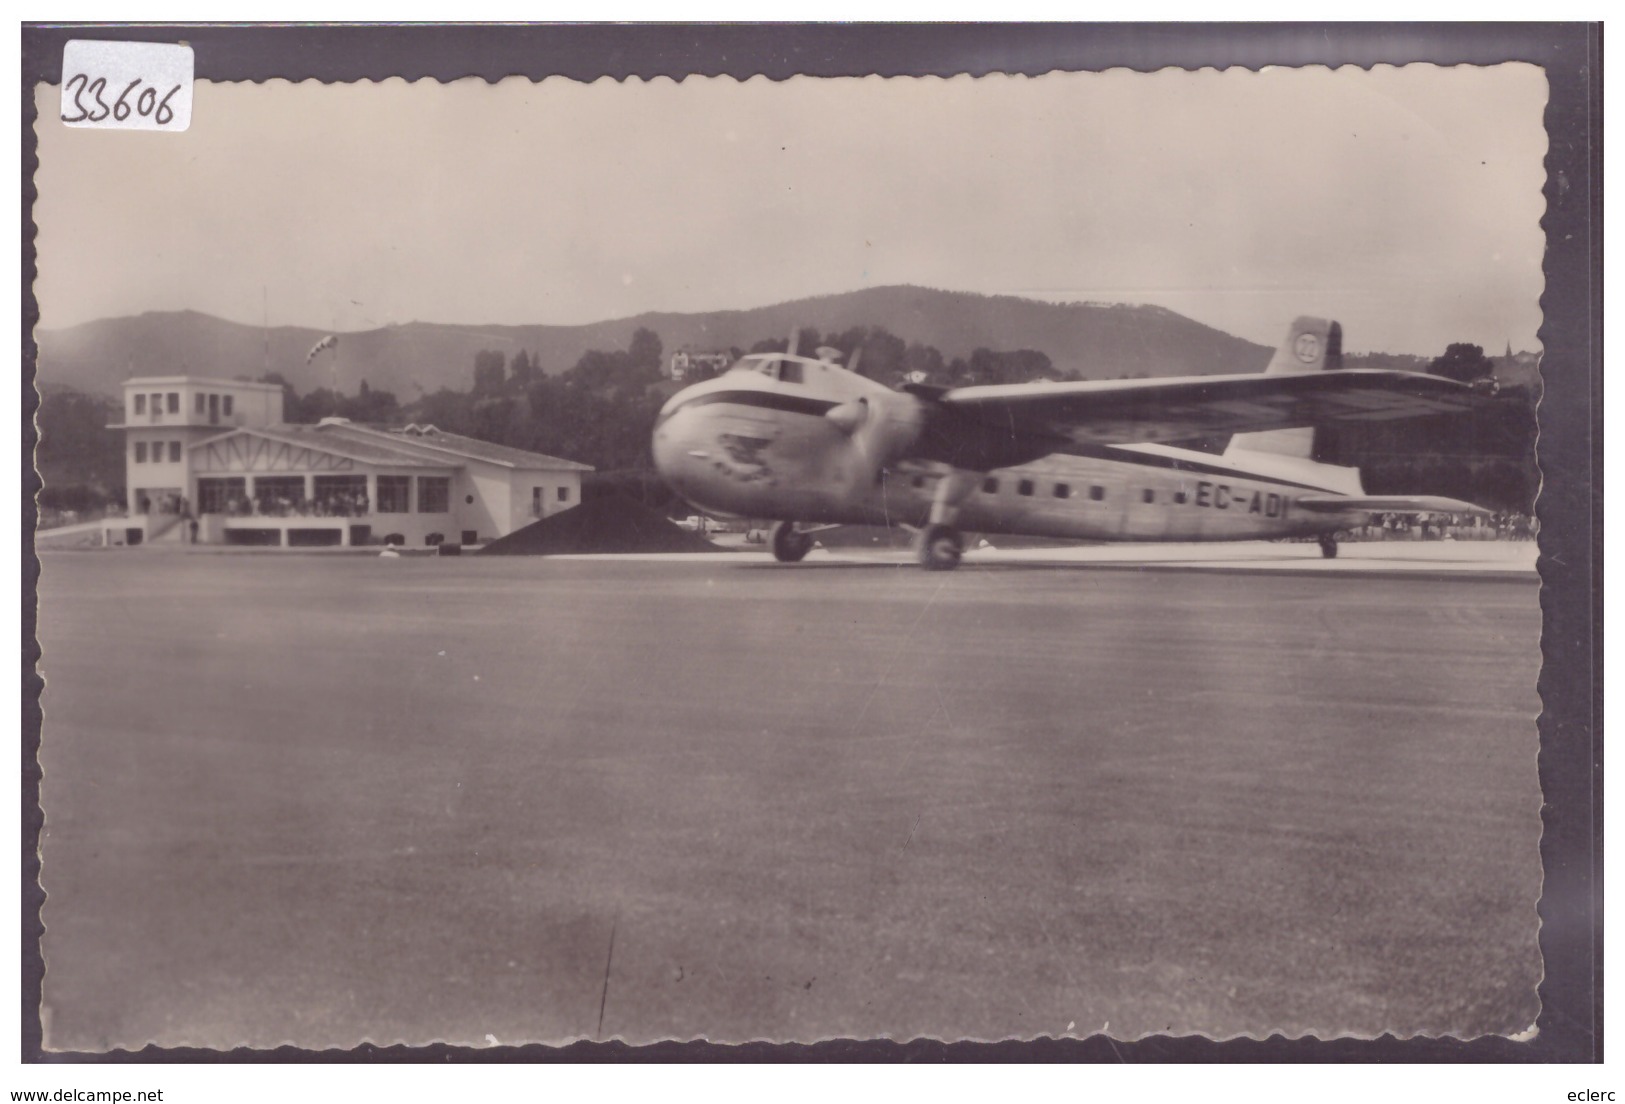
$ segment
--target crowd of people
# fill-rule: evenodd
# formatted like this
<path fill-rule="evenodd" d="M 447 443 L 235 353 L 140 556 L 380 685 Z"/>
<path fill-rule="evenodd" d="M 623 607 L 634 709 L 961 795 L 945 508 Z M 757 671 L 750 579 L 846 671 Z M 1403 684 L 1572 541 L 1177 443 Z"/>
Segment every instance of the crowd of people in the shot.
<path fill-rule="evenodd" d="M 1518 512 L 1499 512 L 1489 516 L 1436 513 L 1390 513 L 1373 515 L 1368 524 L 1345 532 L 1345 540 L 1534 540 L 1539 526 L 1534 518 Z"/>
<path fill-rule="evenodd" d="M 370 502 L 366 492 L 336 491 L 322 493 L 310 500 L 278 493 L 262 493 L 252 498 L 239 494 L 233 494 L 226 499 L 222 512 L 228 516 L 297 517 L 360 517 L 370 513 Z"/>

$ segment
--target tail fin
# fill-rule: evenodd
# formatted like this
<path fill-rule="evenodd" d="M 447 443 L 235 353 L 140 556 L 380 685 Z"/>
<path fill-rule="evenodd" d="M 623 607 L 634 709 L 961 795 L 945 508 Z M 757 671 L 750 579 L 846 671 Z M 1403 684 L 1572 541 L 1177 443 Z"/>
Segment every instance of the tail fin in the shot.
<path fill-rule="evenodd" d="M 1340 369 L 1342 365 L 1342 331 L 1338 322 L 1301 316 L 1293 322 L 1283 343 L 1276 351 L 1265 371 L 1266 374 L 1308 372 Z M 1266 453 L 1305 459 L 1312 457 L 1314 446 L 1314 427 L 1298 428 L 1234 434 L 1226 450 L 1226 455 L 1236 452 Z"/>

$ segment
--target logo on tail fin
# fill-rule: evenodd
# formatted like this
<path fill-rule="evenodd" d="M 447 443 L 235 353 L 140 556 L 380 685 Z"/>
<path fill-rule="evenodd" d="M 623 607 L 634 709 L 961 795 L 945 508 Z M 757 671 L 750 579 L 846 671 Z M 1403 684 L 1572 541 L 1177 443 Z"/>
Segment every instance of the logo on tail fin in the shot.
<path fill-rule="evenodd" d="M 1298 360 L 1305 364 L 1312 364 L 1320 357 L 1320 341 L 1316 334 L 1306 332 L 1298 335 L 1294 345 L 1294 351 Z"/>

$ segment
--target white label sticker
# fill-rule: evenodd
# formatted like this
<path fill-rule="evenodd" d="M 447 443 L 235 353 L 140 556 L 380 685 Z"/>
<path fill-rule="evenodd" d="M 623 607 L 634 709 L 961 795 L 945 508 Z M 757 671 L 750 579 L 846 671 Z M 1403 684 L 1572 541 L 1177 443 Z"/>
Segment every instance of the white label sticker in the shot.
<path fill-rule="evenodd" d="M 64 46 L 61 120 L 69 126 L 105 129 L 183 131 L 189 128 L 192 107 L 194 62 L 193 51 L 189 46 L 160 43 L 70 40 Z"/>

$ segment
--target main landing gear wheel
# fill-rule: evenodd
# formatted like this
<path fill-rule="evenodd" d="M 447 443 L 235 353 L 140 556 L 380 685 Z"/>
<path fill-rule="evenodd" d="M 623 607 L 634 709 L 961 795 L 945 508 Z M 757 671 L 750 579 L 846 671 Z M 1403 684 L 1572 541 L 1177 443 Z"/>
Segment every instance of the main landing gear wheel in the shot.
<path fill-rule="evenodd" d="M 1319 544 L 1324 558 L 1329 559 L 1333 559 L 1337 557 L 1338 551 L 1338 544 L 1333 534 L 1326 534 L 1319 537 Z"/>
<path fill-rule="evenodd" d="M 774 556 L 777 561 L 787 563 L 799 562 L 806 556 L 813 546 L 814 540 L 811 534 L 798 531 L 793 522 L 783 521 L 774 526 L 771 543 Z"/>
<path fill-rule="evenodd" d="M 951 570 L 958 566 L 963 552 L 963 536 L 951 526 L 937 524 L 928 526 L 921 532 L 916 548 L 916 553 L 920 563 L 925 569 L 938 571 Z"/>

